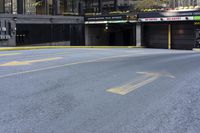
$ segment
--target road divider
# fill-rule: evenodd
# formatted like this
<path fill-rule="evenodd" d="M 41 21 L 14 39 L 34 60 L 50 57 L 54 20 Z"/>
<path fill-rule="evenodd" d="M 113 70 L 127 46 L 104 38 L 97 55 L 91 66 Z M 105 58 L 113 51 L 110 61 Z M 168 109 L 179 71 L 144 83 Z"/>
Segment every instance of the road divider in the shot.
<path fill-rule="evenodd" d="M 106 91 L 108 92 L 121 95 L 125 95 L 135 90 L 144 86 L 153 82 L 159 78 L 162 77 L 175 78 L 174 76 L 168 73 L 158 73 L 142 72 L 138 72 L 136 73 L 143 75 L 126 84 L 121 86 L 109 89 Z"/>

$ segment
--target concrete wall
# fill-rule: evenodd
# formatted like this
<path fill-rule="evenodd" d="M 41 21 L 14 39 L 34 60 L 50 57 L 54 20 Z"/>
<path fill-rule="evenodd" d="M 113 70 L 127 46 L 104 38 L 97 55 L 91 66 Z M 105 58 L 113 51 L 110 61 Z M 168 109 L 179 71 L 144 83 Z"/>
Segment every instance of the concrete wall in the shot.
<path fill-rule="evenodd" d="M 11 14 L 0 14 L 1 30 L 3 26 L 3 29 L 5 30 L 6 25 L 5 22 L 10 24 L 9 28 L 6 28 L 6 29 L 10 35 L 9 39 L 0 39 L 0 47 L 11 47 L 16 46 L 16 25 L 19 24 L 84 24 L 84 17 L 78 16 L 58 16 L 40 15 L 29 15 Z M 5 36 L 7 33 L 6 31 L 0 31 L 1 35 Z M 61 45 L 61 44 L 62 43 L 58 42 L 58 45 Z M 69 43 L 65 44 L 68 45 L 69 45 Z M 57 44 L 53 43 L 56 45 L 57 45 Z M 48 44 L 50 44 L 49 42 Z"/>
<path fill-rule="evenodd" d="M 40 44 L 41 43 L 37 44 L 33 44 L 33 46 L 70 46 L 70 41 L 64 41 L 62 42 L 56 42 L 46 43 L 42 43 Z"/>

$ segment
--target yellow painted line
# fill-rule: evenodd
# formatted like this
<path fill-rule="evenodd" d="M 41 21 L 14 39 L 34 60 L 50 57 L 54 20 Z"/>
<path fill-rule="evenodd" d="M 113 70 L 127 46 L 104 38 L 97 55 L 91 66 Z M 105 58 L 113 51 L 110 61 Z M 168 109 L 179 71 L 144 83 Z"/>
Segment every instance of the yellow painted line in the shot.
<path fill-rule="evenodd" d="M 138 74 L 142 74 L 144 75 L 124 85 L 117 87 L 109 89 L 106 91 L 108 92 L 121 95 L 125 95 L 135 90 L 144 86 L 153 82 L 162 76 L 168 77 L 171 78 L 176 78 L 172 75 L 167 73 L 154 73 L 142 72 L 138 72 Z"/>
<path fill-rule="evenodd" d="M 0 51 L 8 51 L 23 50 L 30 50 L 45 49 L 56 49 L 71 48 L 101 48 L 103 49 L 108 48 L 106 49 L 113 48 L 145 48 L 141 46 L 33 46 L 31 47 L 6 47 L 0 48 Z"/>
<path fill-rule="evenodd" d="M 171 44 L 172 46 L 171 42 L 172 43 L 171 35 L 172 37 L 171 32 L 171 24 L 169 24 L 168 27 L 168 49 L 171 49 Z"/>
<path fill-rule="evenodd" d="M 200 48 L 194 48 L 193 51 L 200 52 Z"/>
<path fill-rule="evenodd" d="M 10 56 L 19 55 L 22 53 L 8 53 L 6 54 L 0 54 L 0 57 Z"/>
<path fill-rule="evenodd" d="M 82 61 L 70 63 L 61 65 L 47 67 L 38 69 L 24 71 L 13 73 L 8 74 L 4 75 L 0 75 L 0 78 L 6 78 L 18 75 L 24 74 L 28 74 L 30 73 L 43 71 L 48 70 L 54 69 L 58 68 L 67 67 L 80 64 L 91 63 L 101 61 L 103 61 L 107 59 L 109 59 L 113 58 L 111 59 L 120 58 L 134 56 L 134 54 L 128 54 L 124 55 L 116 56 L 105 57 L 97 59 L 93 59 L 85 61 Z"/>
<path fill-rule="evenodd" d="M 121 95 L 125 95 L 135 90 L 148 84 L 154 81 L 159 77 L 157 76 L 151 76 L 153 77 L 149 77 L 143 81 L 141 81 L 137 83 L 134 82 L 136 81 L 132 82 L 131 82 L 126 85 L 120 87 L 114 88 L 107 90 L 109 92 Z"/>
<path fill-rule="evenodd" d="M 22 61 L 14 61 L 3 64 L 0 64 L 0 67 L 15 66 L 30 65 L 34 63 L 45 62 L 51 61 L 58 60 L 62 59 L 62 57 L 54 57 L 56 58 L 52 58 L 40 59 L 36 60 Z"/>
<path fill-rule="evenodd" d="M 52 53 L 47 54 L 43 54 L 35 55 L 27 56 L 23 56 L 23 58 L 30 58 L 35 57 L 33 58 L 38 57 L 47 56 L 51 56 L 60 55 L 71 54 L 75 52 L 60 52 L 58 53 L 54 53 L 50 54 Z"/>

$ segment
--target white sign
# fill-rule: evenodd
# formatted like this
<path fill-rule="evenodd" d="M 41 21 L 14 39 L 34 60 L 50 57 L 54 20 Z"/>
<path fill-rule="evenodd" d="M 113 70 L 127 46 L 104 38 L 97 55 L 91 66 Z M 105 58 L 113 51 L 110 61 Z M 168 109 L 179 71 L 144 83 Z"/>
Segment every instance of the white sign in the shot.
<path fill-rule="evenodd" d="M 169 21 L 191 21 L 195 19 L 193 18 L 195 17 L 191 16 L 186 17 L 188 16 L 184 17 L 170 17 L 156 18 L 141 18 L 140 21 L 143 22 L 154 22 Z"/>

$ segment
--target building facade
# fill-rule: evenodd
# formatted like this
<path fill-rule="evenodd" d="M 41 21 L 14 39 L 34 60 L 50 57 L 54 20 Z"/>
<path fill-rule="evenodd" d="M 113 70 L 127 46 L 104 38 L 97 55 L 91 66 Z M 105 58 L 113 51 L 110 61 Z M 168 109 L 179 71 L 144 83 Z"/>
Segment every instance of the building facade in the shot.
<path fill-rule="evenodd" d="M 138 26 L 136 22 L 136 15 L 133 11 L 136 1 L 137 0 L 87 0 L 85 6 L 85 14 L 86 12 L 85 21 L 85 45 L 91 46 L 95 45 L 100 46 L 106 45 L 107 46 L 135 46 L 137 41 L 140 39 L 137 35 L 138 30 Z"/>
<path fill-rule="evenodd" d="M 28 44 L 37 45 L 84 45 L 84 17 L 80 15 L 83 10 L 81 0 L 0 0 L 0 46 L 13 46 L 30 45 Z"/>
<path fill-rule="evenodd" d="M 120 11 L 131 11 L 138 0 L 85 0 L 85 12 L 88 13 L 97 13 L 108 14 L 109 12 Z"/>
<path fill-rule="evenodd" d="M 174 8 L 179 7 L 195 6 L 200 6 L 200 0 L 170 0 L 169 3 L 170 3 L 170 7 Z"/>
<path fill-rule="evenodd" d="M 174 10 L 143 12 L 137 14 L 132 10 L 136 0 L 59 0 L 0 0 L 0 46 L 12 46 L 35 45 L 69 45 L 106 46 L 143 46 L 152 48 L 187 49 L 191 49 L 196 47 L 200 47 L 200 13 L 199 9 L 185 10 L 180 11 Z M 198 5 L 199 0 L 193 1 Z M 176 6 L 180 5 L 179 2 Z"/>

